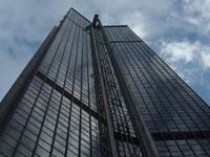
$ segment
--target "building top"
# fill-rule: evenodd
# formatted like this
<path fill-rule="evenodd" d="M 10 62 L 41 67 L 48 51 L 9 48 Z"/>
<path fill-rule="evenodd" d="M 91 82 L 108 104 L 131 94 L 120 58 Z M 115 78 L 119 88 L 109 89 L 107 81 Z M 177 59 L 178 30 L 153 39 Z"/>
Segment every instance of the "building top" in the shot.
<path fill-rule="evenodd" d="M 119 25 L 103 26 L 100 21 L 99 16 L 96 14 L 92 23 L 72 7 L 68 12 L 58 27 L 54 28 L 40 48 L 21 74 L 1 103 L 0 110 L 0 156 L 97 156 L 129 156 L 162 157 L 189 156 L 193 157 L 210 156 L 210 108 L 163 60 L 149 48 L 150 47 L 126 25 Z"/>

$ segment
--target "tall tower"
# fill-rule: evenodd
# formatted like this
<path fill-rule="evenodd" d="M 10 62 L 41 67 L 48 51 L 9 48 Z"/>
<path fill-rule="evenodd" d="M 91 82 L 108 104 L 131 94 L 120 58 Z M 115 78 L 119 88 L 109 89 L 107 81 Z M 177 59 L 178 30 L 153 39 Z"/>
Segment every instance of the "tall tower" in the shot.
<path fill-rule="evenodd" d="M 103 26 L 96 14 L 92 22 L 73 9 L 70 9 L 59 25 L 53 29 L 0 104 L 0 157 L 11 157 L 15 156 L 32 157 L 63 156 L 74 157 L 107 157 L 127 156 L 134 157 L 210 157 L 210 107 L 167 65 L 126 25 L 117 25 Z"/>

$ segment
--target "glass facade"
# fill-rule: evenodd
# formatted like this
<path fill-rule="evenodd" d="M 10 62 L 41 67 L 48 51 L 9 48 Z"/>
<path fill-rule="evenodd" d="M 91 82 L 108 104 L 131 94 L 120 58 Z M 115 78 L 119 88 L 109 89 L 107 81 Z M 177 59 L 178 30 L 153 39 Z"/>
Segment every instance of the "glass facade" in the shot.
<path fill-rule="evenodd" d="M 64 156 L 77 157 L 123 156 L 138 157 L 210 157 L 210 109 L 200 97 L 172 70 L 126 25 L 112 26 L 102 26 L 99 19 L 95 17 L 92 23 L 74 9 L 70 9 L 60 24 L 52 40 L 47 46 L 39 64 L 28 65 L 27 68 L 33 67 L 30 77 L 26 78 L 27 82 L 23 90 L 15 84 L 17 94 L 11 90 L 1 105 L 8 106 L 8 111 L 0 123 L 0 157 L 27 156 L 43 157 L 52 156 L 60 157 Z M 14 99 L 15 103 L 9 104 L 8 98 Z M 9 96 L 13 94 L 13 98 Z"/>
<path fill-rule="evenodd" d="M 210 109 L 192 89 L 182 80 L 139 38 L 134 35 L 128 27 L 124 26 L 111 27 L 107 26 L 105 30 L 112 48 L 114 57 L 115 57 L 120 70 L 127 84 L 128 90 L 132 95 L 137 109 L 139 113 L 143 118 L 155 143 L 155 144 L 160 156 L 168 157 L 173 156 L 194 156 L 198 157 L 203 156 L 210 156 L 210 150 L 209 152 L 210 144 L 209 136 L 210 122 L 209 124 Z M 119 31 L 115 31 L 118 27 Z"/>
<path fill-rule="evenodd" d="M 16 104 L 16 108 L 6 127 L 1 134 L 0 148 L 1 156 L 45 156 L 94 156 L 98 157 L 101 156 L 101 148 L 99 133 L 99 124 L 98 120 L 100 116 L 98 113 L 95 98 L 95 87 L 93 77 L 93 69 L 91 56 L 90 39 L 89 34 L 84 31 L 84 27 L 91 23 L 83 18 L 75 10 L 70 10 L 66 17 L 65 17 L 55 38 L 49 48 L 44 59 L 36 71 L 30 84 L 23 95 L 20 101 Z"/>

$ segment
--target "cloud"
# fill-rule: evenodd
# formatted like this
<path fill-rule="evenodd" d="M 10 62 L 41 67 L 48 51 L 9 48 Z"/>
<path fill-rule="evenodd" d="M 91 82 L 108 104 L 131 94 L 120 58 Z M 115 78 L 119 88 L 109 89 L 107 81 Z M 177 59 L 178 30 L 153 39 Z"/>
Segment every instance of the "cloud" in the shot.
<path fill-rule="evenodd" d="M 208 90 L 209 85 L 206 81 L 209 75 L 210 64 L 209 43 L 210 38 L 208 35 L 210 32 L 210 14 L 208 10 L 210 10 L 210 0 L 205 0 L 195 1 L 185 0 L 181 1 L 177 0 L 160 0 L 152 1 L 134 0 L 130 1 L 126 0 L 108 0 L 104 1 L 88 0 L 64 0 L 60 1 L 56 0 L 46 0 L 42 1 L 32 0 L 8 0 L 4 1 L 0 1 L 0 60 L 1 65 L 0 72 L 4 76 L 0 77 L 0 100 L 15 80 L 20 72 L 37 49 L 54 25 L 59 23 L 70 7 L 74 7 L 92 21 L 94 13 L 99 13 L 103 24 L 127 24 L 144 40 L 157 52 L 186 80 L 193 86 L 197 85 L 196 89 L 201 88 Z M 5 72 L 5 67 L 10 70 Z M 207 88 L 202 85 L 207 83 Z"/>
<path fill-rule="evenodd" d="M 0 1 L 0 55 L 1 65 L 0 72 L 2 75 L 0 78 L 0 100 L 6 92 L 16 79 L 19 74 L 47 35 L 52 27 L 60 21 L 70 7 L 74 7 L 91 19 L 95 13 L 100 13 L 101 18 L 108 20 L 103 23 L 110 24 L 128 24 L 141 36 L 146 38 L 148 32 L 145 25 L 144 18 L 142 12 L 147 10 L 146 8 L 150 8 L 149 10 L 153 10 L 154 12 L 158 12 L 158 10 L 147 2 L 140 2 L 136 0 L 130 2 L 126 0 L 114 2 L 110 0 L 104 1 L 98 1 L 90 0 L 88 3 L 84 0 L 74 1 L 65 0 L 61 1 L 53 0 L 36 1 L 34 0 L 30 1 L 26 0 L 9 0 L 5 1 Z M 162 3 L 162 9 L 167 6 L 166 0 L 165 0 L 165 4 L 159 0 L 157 1 Z"/>
<path fill-rule="evenodd" d="M 198 25 L 202 23 L 203 21 L 208 20 L 210 19 L 210 12 L 209 14 L 210 6 L 210 2 L 209 0 L 205 0 L 195 1 L 185 0 L 184 3 L 184 9 L 186 16 L 190 23 L 191 21 L 193 25 L 194 24 Z"/>
<path fill-rule="evenodd" d="M 182 78 L 191 86 L 195 88 L 193 89 L 199 90 L 199 93 L 204 92 L 199 89 L 200 88 L 206 91 L 208 93 L 201 95 L 207 97 L 210 90 L 210 85 L 207 79 L 209 77 L 210 67 L 210 46 L 202 44 L 202 43 L 198 41 L 194 42 L 190 42 L 189 40 L 183 40 L 181 41 L 161 41 L 160 51 L 160 55 Z M 209 99 L 206 98 L 208 101 Z"/>
<path fill-rule="evenodd" d="M 205 52 L 207 53 L 203 53 L 202 56 L 202 60 L 205 66 L 205 69 L 209 68 L 210 70 L 210 50 L 208 49 L 209 50 Z"/>
<path fill-rule="evenodd" d="M 184 41 L 171 41 L 167 42 L 165 41 L 161 41 L 160 51 L 160 55 L 170 64 L 173 66 L 181 66 L 185 64 L 188 65 L 192 65 L 190 66 L 196 65 L 196 67 L 201 69 L 204 71 L 209 71 L 210 69 L 210 46 L 202 44 L 202 43 L 198 41 L 194 42 L 191 42 L 187 40 L 182 40 Z M 178 63 L 179 61 L 179 65 Z"/>
<path fill-rule="evenodd" d="M 0 65 L 1 63 L 0 70 L 1 74 L 0 83 L 0 98 L 3 98 L 4 94 L 8 91 L 9 88 L 13 83 L 27 62 L 32 56 L 32 54 L 30 53 L 26 53 L 22 59 L 17 59 L 17 58 L 12 56 L 11 54 L 7 53 L 2 53 L 1 51 L 0 56 Z"/>
<path fill-rule="evenodd" d="M 117 0 L 113 2 L 112 0 L 100 1 L 93 0 L 89 0 L 88 3 L 84 0 L 78 0 L 77 4 L 83 12 L 90 19 L 92 19 L 93 15 L 97 12 L 100 16 L 103 24 L 128 24 L 131 28 L 135 30 L 135 32 L 143 38 L 146 39 L 151 37 L 151 33 L 153 35 L 161 30 L 161 22 L 164 19 L 168 16 L 168 13 L 173 6 L 174 5 L 174 1 L 162 0 L 151 1 L 135 0 L 130 1 L 126 0 Z M 156 27 L 156 23 L 160 24 L 159 27 Z"/>
<path fill-rule="evenodd" d="M 162 56 L 168 60 L 169 62 L 173 63 L 181 60 L 187 63 L 190 62 L 192 62 L 195 58 L 200 48 L 200 43 L 193 43 L 193 44 L 188 41 L 174 42 L 168 42 L 164 41 L 160 44 L 162 44 L 161 51 Z"/>
<path fill-rule="evenodd" d="M 16 79 L 24 67 L 47 35 L 51 28 L 60 21 L 69 8 L 65 3 L 61 3 L 55 0 L 36 1 L 20 0 L 9 0 L 5 1 L 0 1 L 0 63 L 0 75 L 1 73 L 0 82 L 0 99 L 2 99 L 5 94 Z"/>

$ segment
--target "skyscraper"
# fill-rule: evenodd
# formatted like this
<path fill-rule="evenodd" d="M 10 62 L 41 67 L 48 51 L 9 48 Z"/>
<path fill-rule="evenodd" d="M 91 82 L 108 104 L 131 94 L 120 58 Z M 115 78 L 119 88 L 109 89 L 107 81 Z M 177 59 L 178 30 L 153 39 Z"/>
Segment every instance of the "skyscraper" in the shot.
<path fill-rule="evenodd" d="M 59 25 L 53 29 L 2 101 L 0 107 L 0 156 L 31 156 L 35 157 L 42 156 L 67 156 L 71 157 L 78 156 L 89 156 L 94 157 L 107 156 L 164 157 L 210 157 L 210 107 L 167 65 L 126 25 L 117 25 L 103 26 L 96 14 L 92 22 L 73 9 L 70 9 Z"/>

